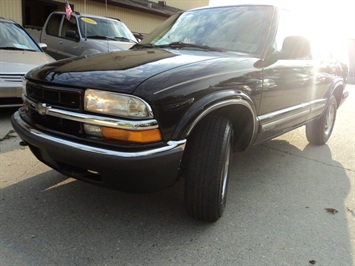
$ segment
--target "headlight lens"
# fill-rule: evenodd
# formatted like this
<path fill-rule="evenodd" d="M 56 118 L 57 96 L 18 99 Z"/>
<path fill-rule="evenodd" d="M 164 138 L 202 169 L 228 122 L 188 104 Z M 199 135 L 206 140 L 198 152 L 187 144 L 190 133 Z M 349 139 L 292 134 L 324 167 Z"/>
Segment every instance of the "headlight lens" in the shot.
<path fill-rule="evenodd" d="M 151 109 L 149 105 L 145 102 L 137 97 L 111 92 L 95 90 L 91 89 L 87 89 L 85 92 L 84 106 L 85 110 L 97 113 L 101 113 L 120 117 L 135 118 L 137 119 L 142 118 L 151 118 L 153 117 Z"/>

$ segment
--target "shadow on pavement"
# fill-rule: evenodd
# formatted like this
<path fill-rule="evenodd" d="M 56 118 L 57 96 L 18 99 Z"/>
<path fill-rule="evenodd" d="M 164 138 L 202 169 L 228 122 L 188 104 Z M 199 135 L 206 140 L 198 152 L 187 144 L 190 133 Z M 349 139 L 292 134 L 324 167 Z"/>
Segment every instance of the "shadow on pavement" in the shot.
<path fill-rule="evenodd" d="M 320 265 L 351 265 L 352 261 L 349 234 L 345 217 L 346 207 L 343 202 L 350 190 L 349 179 L 341 164 L 333 160 L 329 146 L 306 146 L 304 150 L 300 150 L 286 141 L 274 140 L 235 156 L 229 187 L 227 209 L 222 219 L 213 224 L 207 224 L 188 218 L 184 208 L 182 179 L 173 187 L 157 193 L 137 195 L 124 193 L 69 179 L 54 171 L 45 172 L 8 186 L 0 190 L 0 255 L 0 261 L 5 265 L 309 265 L 310 260 Z M 336 210 L 335 214 L 328 213 L 325 208 L 332 208 Z"/>

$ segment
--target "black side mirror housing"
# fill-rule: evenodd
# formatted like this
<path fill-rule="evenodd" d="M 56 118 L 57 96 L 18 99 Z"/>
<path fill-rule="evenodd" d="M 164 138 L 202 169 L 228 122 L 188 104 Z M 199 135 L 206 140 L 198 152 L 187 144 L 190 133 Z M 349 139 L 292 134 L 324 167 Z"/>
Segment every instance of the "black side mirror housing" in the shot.
<path fill-rule="evenodd" d="M 74 30 L 68 30 L 67 32 L 66 30 L 65 37 L 76 40 L 77 41 L 80 39 L 78 33 Z"/>
<path fill-rule="evenodd" d="M 298 59 L 307 57 L 310 55 L 311 49 L 310 41 L 306 38 L 302 36 L 289 36 L 284 39 L 283 45 L 279 55 L 281 58 L 279 59 Z"/>
<path fill-rule="evenodd" d="M 269 66 L 275 63 L 279 60 L 300 59 L 305 58 L 309 58 L 311 54 L 311 48 L 310 41 L 306 37 L 302 36 L 289 36 L 284 39 L 282 49 L 281 51 L 273 51 L 267 58 L 263 60 L 261 59 L 254 63 L 254 67 L 260 68 Z"/>

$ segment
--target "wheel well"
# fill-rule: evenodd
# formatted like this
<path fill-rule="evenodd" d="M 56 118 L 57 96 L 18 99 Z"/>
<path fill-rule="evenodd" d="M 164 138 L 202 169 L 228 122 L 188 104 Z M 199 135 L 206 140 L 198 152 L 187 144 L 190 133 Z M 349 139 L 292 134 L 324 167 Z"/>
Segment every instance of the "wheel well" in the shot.
<path fill-rule="evenodd" d="M 337 102 L 337 106 L 339 107 L 342 97 L 343 92 L 343 88 L 344 90 L 343 86 L 339 85 L 341 86 L 336 87 L 333 93 L 334 97 L 335 97 Z"/>
<path fill-rule="evenodd" d="M 245 150 L 248 146 L 253 136 L 254 120 L 252 113 L 248 108 L 242 105 L 232 105 L 224 107 L 215 110 L 207 115 L 202 119 L 198 123 L 198 124 L 205 120 L 205 119 L 209 119 L 213 116 L 225 117 L 230 120 L 233 126 L 234 135 L 233 138 L 233 146 L 235 151 L 240 151 Z M 196 125 L 193 130 L 198 126 Z"/>

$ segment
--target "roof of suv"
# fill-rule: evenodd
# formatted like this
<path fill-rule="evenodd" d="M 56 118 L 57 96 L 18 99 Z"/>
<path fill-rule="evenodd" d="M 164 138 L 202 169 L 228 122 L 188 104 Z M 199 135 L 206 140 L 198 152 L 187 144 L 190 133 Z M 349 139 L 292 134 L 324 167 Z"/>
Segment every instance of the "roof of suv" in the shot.
<path fill-rule="evenodd" d="M 101 16 L 89 14 L 85 14 L 78 12 L 73 12 L 72 15 L 74 15 L 78 17 L 87 17 L 100 18 L 104 18 L 110 20 L 119 21 L 123 23 L 120 19 L 116 18 L 112 18 Z M 54 14 L 61 14 L 65 15 L 66 14 L 65 11 L 55 11 L 51 13 Z"/>
<path fill-rule="evenodd" d="M 13 20 L 4 18 L 5 17 L 0 17 L 0 21 L 2 22 L 6 22 L 15 24 L 19 24 Z"/>

